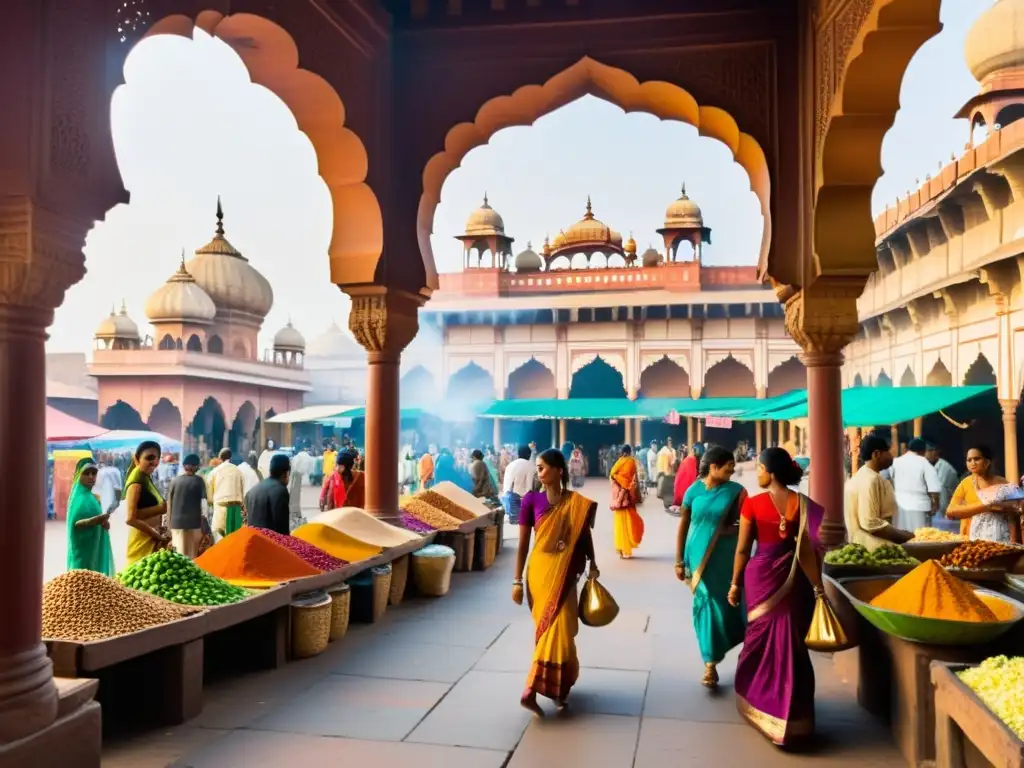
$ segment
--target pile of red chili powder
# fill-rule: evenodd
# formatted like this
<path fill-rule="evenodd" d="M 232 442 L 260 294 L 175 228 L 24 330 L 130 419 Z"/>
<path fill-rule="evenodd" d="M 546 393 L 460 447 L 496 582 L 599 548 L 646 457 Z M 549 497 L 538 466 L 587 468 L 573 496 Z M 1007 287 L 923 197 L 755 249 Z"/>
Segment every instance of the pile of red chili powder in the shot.
<path fill-rule="evenodd" d="M 264 528 L 256 528 L 255 530 L 299 556 L 303 561 L 324 572 L 337 570 L 349 564 L 345 561 L 335 557 L 315 546 L 307 542 L 292 536 L 286 535 Z"/>

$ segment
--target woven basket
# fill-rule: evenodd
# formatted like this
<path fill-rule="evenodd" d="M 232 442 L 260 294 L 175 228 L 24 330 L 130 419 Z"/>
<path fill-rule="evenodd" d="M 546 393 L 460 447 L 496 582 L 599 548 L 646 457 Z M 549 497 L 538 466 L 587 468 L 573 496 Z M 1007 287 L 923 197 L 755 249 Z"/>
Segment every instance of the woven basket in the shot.
<path fill-rule="evenodd" d="M 346 584 L 342 584 L 327 590 L 332 599 L 331 621 L 329 641 L 333 642 L 344 637 L 349 626 L 351 605 L 351 588 Z"/>
<path fill-rule="evenodd" d="M 488 569 L 493 565 L 496 555 L 497 535 L 498 529 L 494 525 L 475 530 L 474 557 L 473 570 L 483 571 Z"/>
<path fill-rule="evenodd" d="M 500 554 L 504 546 L 504 530 L 506 518 L 504 511 L 496 513 L 497 536 L 496 549 L 496 553 Z"/>
<path fill-rule="evenodd" d="M 376 622 L 383 616 L 386 611 L 391 594 L 392 574 L 392 565 L 383 565 L 372 568 L 372 583 L 373 587 L 372 600 L 372 613 L 371 622 Z"/>
<path fill-rule="evenodd" d="M 411 559 L 411 568 L 413 581 L 419 594 L 428 597 L 440 597 L 446 595 L 450 589 L 451 577 L 455 562 L 455 556 L 451 555 L 447 557 L 430 557 L 418 556 L 414 553 Z"/>
<path fill-rule="evenodd" d="M 290 606 L 291 642 L 291 656 L 296 659 L 308 658 L 320 654 L 327 648 L 330 638 L 332 619 L 332 598 L 324 592 L 317 592 L 298 597 Z"/>
<path fill-rule="evenodd" d="M 472 571 L 475 546 L 475 533 L 447 532 L 443 537 L 439 536 L 435 541 L 451 548 L 455 554 L 455 562 L 454 571 L 459 572 Z"/>
<path fill-rule="evenodd" d="M 405 595 L 408 582 L 409 562 L 409 555 L 405 555 L 391 562 L 391 577 L 389 595 L 389 601 L 390 605 L 395 606 L 399 605 L 402 601 Z"/>

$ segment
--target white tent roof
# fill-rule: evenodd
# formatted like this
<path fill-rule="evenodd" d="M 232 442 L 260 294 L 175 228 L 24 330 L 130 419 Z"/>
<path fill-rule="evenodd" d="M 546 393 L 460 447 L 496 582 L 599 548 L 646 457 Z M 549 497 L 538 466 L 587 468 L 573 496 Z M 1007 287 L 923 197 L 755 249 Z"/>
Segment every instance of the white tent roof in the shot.
<path fill-rule="evenodd" d="M 362 407 L 362 404 L 327 404 L 321 405 L 308 406 L 296 410 L 276 415 L 268 419 L 268 423 L 276 423 L 289 424 L 319 421 L 332 418 L 347 411 Z"/>

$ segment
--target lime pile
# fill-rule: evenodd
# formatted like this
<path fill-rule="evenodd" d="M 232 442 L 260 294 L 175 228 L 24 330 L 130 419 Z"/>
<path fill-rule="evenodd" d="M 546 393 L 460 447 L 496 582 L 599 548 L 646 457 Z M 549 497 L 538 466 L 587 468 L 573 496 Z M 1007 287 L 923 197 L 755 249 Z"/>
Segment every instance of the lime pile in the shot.
<path fill-rule="evenodd" d="M 187 557 L 169 550 L 161 550 L 142 559 L 118 574 L 117 579 L 125 586 L 152 594 L 173 602 L 188 605 L 221 605 L 237 602 L 247 597 L 248 592 L 208 573 L 198 567 Z"/>
<path fill-rule="evenodd" d="M 982 701 L 1020 738 L 1024 738 L 1024 658 L 1016 657 L 997 656 L 987 659 L 978 666 L 969 668 L 957 673 L 958 677 L 979 696 Z"/>
<path fill-rule="evenodd" d="M 861 544 L 852 543 L 826 553 L 825 562 L 834 565 L 874 567 L 880 567 L 896 565 L 916 565 L 920 562 L 909 555 L 901 546 L 893 544 L 884 545 L 871 552 Z"/>

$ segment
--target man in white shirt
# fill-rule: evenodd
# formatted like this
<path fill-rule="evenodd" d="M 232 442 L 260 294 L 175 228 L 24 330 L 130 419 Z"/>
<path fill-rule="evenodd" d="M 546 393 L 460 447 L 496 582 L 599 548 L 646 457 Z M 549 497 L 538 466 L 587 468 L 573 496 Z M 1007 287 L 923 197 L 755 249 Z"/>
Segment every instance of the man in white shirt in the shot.
<path fill-rule="evenodd" d="M 648 482 L 652 487 L 656 485 L 657 477 L 657 467 L 658 445 L 656 441 L 652 441 L 648 450 L 646 458 Z"/>
<path fill-rule="evenodd" d="M 536 477 L 536 466 L 530 459 L 532 451 L 530 445 L 520 445 L 518 449 L 518 458 L 509 463 L 505 470 L 501 501 L 511 524 L 517 524 L 522 499 L 525 494 L 534 488 Z"/>
<path fill-rule="evenodd" d="M 940 485 L 938 512 L 933 521 L 934 525 L 945 530 L 959 532 L 959 521 L 949 519 L 944 512 L 949 508 L 952 496 L 960 482 L 960 478 L 955 469 L 949 462 L 940 456 L 938 446 L 932 442 L 928 442 L 925 456 L 935 469 Z"/>
<path fill-rule="evenodd" d="M 289 482 L 289 499 L 290 521 L 291 531 L 301 526 L 304 522 L 301 510 L 301 490 L 302 484 L 315 467 L 315 461 L 309 452 L 303 447 L 291 460 L 291 470 Z"/>
<path fill-rule="evenodd" d="M 211 527 L 216 536 L 221 537 L 228 535 L 241 527 L 244 523 L 244 478 L 238 467 L 231 463 L 232 451 L 225 447 L 219 454 L 220 463 L 206 478 L 208 489 L 208 500 L 213 509 L 213 521 Z"/>
<path fill-rule="evenodd" d="M 99 457 L 100 465 L 93 491 L 99 495 L 103 512 L 108 514 L 118 507 L 122 496 L 123 482 L 120 470 L 114 466 L 109 453 L 101 453 Z"/>
<path fill-rule="evenodd" d="M 870 434 L 863 439 L 860 448 L 861 467 L 846 483 L 844 489 L 844 518 L 850 543 L 860 544 L 872 551 L 883 545 L 892 543 L 900 544 L 912 538 L 913 534 L 898 529 L 891 524 L 898 509 L 891 484 L 879 474 L 893 463 L 888 442 L 882 435 Z"/>
<path fill-rule="evenodd" d="M 931 517 L 938 508 L 941 486 L 935 468 L 924 455 L 927 447 L 925 441 L 919 438 L 913 438 L 909 443 L 907 453 L 894 460 L 890 469 L 898 510 L 897 523 L 901 528 L 911 531 L 931 525 Z"/>

